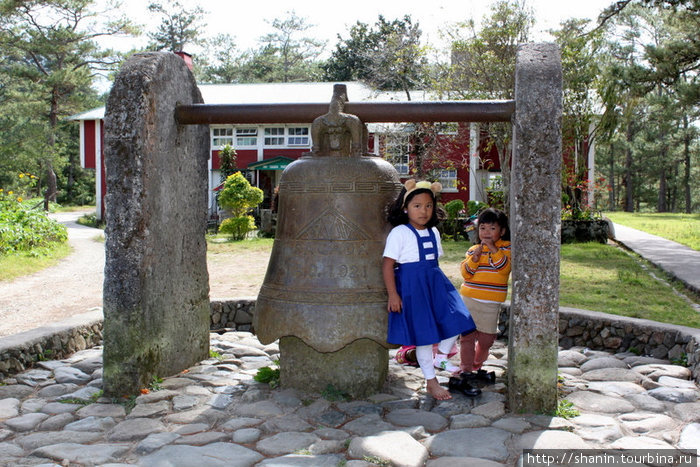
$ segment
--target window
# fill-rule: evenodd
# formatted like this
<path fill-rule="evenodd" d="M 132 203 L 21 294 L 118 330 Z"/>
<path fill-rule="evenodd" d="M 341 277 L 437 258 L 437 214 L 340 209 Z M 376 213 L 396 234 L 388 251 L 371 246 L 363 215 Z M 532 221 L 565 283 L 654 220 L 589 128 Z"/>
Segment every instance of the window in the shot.
<path fill-rule="evenodd" d="M 290 127 L 287 134 L 288 136 L 287 142 L 288 146 L 309 146 L 309 127 Z"/>
<path fill-rule="evenodd" d="M 445 169 L 440 171 L 439 176 L 439 181 L 443 187 L 443 191 L 448 192 L 457 192 L 457 169 Z"/>
<path fill-rule="evenodd" d="M 282 127 L 275 127 L 271 128 L 264 128 L 264 146 L 284 146 L 284 137 L 285 129 Z"/>
<path fill-rule="evenodd" d="M 212 148 L 220 148 L 226 145 L 233 145 L 233 127 L 223 127 L 219 128 L 211 128 L 211 144 Z"/>
<path fill-rule="evenodd" d="M 236 147 L 251 146 L 257 146 L 257 128 L 236 128 Z"/>
<path fill-rule="evenodd" d="M 385 141 L 385 159 L 391 163 L 396 169 L 400 176 L 409 175 L 409 165 L 410 145 L 407 137 L 388 136 Z"/>

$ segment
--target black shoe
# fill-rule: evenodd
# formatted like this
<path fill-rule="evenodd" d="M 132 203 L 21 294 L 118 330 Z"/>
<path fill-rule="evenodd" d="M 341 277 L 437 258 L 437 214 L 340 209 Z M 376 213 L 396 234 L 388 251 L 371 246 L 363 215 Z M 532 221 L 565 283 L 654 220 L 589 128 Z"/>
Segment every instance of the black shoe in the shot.
<path fill-rule="evenodd" d="M 476 373 L 476 378 L 479 380 L 483 381 L 487 384 L 495 384 L 496 378 L 495 372 L 492 371 L 488 372 L 482 369 L 478 369 Z"/>
<path fill-rule="evenodd" d="M 482 382 L 486 384 L 495 384 L 496 379 L 495 372 L 487 372 L 481 369 L 475 372 L 463 372 L 460 374 L 460 378 L 471 383 Z"/>
<path fill-rule="evenodd" d="M 450 377 L 448 384 L 448 389 L 451 391 L 456 391 L 461 393 L 466 396 L 470 397 L 474 397 L 480 395 L 482 391 L 478 388 L 473 387 L 469 382 L 465 379 L 454 377 Z"/>

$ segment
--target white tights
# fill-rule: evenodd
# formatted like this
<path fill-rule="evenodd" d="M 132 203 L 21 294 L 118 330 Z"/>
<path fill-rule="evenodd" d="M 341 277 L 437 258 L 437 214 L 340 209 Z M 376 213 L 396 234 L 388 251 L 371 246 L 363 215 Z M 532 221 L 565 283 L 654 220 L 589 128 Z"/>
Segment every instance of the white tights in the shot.
<path fill-rule="evenodd" d="M 427 381 L 436 377 L 434 365 L 433 349 L 433 345 L 422 345 L 420 346 L 416 346 L 416 359 Z M 438 345 L 438 353 L 443 354 L 448 354 L 455 344 L 458 335 L 442 340 Z"/>

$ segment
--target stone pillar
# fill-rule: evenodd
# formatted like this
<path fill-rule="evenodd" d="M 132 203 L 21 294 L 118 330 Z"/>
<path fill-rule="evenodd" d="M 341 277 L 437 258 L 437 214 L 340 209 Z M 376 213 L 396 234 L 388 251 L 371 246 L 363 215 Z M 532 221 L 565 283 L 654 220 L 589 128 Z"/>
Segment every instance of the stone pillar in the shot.
<path fill-rule="evenodd" d="M 512 232 L 512 294 L 509 330 L 508 380 L 508 398 L 510 410 L 515 413 L 553 412 L 557 406 L 558 309 L 561 190 L 561 161 L 562 77 L 560 51 L 557 45 L 550 43 L 536 43 L 519 45 L 516 61 L 515 93 L 516 107 L 513 119 L 513 152 L 510 193 L 511 199 L 510 225 Z"/>
<path fill-rule="evenodd" d="M 118 396 L 137 393 L 139 389 L 150 385 L 153 379 L 174 374 L 207 357 L 209 346 L 209 292 L 205 239 L 207 200 L 208 127 L 204 125 L 177 125 L 174 115 L 176 105 L 203 102 L 193 76 L 181 58 L 171 53 L 153 52 L 134 55 L 124 63 L 115 81 L 107 102 L 105 120 L 105 158 L 107 190 L 106 207 L 106 256 L 104 290 L 104 390 L 107 395 Z"/>

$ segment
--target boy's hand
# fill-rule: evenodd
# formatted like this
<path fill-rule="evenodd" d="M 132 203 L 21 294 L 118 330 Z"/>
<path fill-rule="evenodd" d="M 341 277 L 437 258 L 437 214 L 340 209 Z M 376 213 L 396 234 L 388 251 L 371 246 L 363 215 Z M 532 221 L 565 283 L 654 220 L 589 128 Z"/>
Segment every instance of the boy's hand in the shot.
<path fill-rule="evenodd" d="M 484 245 L 485 246 L 487 247 L 489 252 L 492 253 L 494 253 L 499 250 L 498 249 L 495 244 L 496 243 L 491 240 L 484 240 L 482 244 L 482 249 Z"/>
<path fill-rule="evenodd" d="M 473 250 L 471 255 L 474 262 L 478 262 L 483 251 L 483 244 L 480 244 Z"/>

